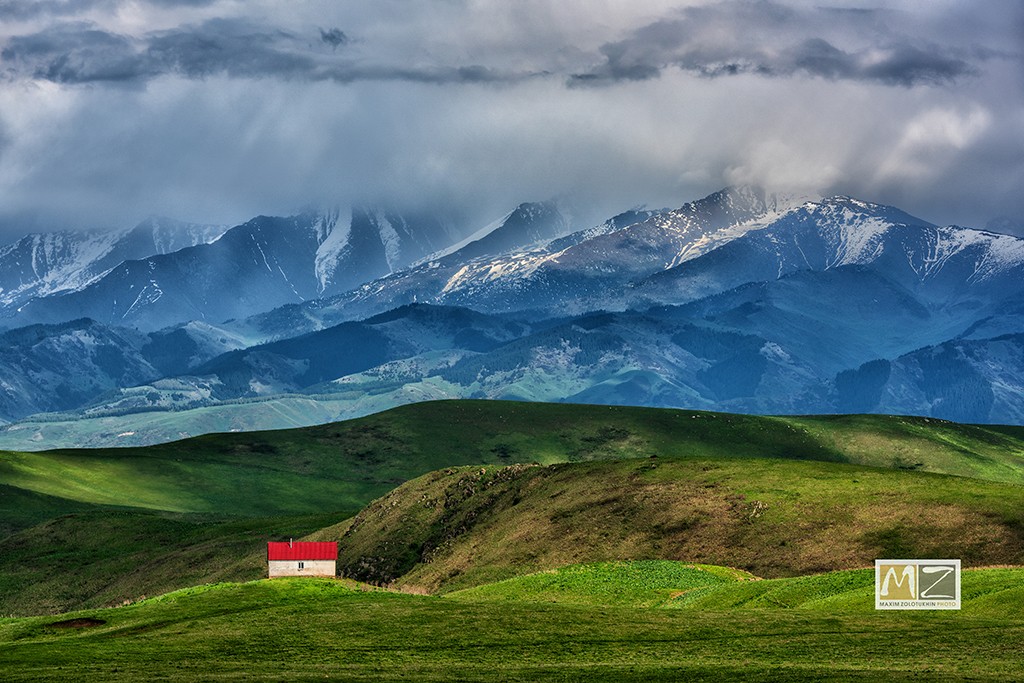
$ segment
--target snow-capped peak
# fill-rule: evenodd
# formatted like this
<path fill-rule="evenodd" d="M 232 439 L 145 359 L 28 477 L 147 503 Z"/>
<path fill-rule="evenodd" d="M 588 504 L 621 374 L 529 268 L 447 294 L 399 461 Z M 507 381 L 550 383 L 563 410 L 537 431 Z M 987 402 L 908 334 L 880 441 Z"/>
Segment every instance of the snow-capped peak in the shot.
<path fill-rule="evenodd" d="M 6 306 L 17 305 L 31 298 L 82 289 L 101 277 L 124 261 L 149 257 L 216 240 L 226 232 L 227 226 L 191 224 L 171 219 L 151 217 L 131 228 L 83 231 L 65 231 L 27 235 L 16 242 L 0 247 L 0 303 Z"/>

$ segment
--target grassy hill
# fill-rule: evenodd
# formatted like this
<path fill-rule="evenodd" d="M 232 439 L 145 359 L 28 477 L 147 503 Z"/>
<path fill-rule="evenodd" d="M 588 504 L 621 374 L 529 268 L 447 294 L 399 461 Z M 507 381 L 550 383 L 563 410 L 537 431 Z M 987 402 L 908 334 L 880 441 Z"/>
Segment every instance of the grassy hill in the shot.
<path fill-rule="evenodd" d="M 640 561 L 579 564 L 526 575 L 446 594 L 445 599 L 469 602 L 506 603 L 554 603 L 570 605 L 652 607 L 706 611 L 763 610 L 804 610 L 832 613 L 874 614 L 874 569 L 847 570 L 797 577 L 764 580 L 741 570 L 711 565 L 695 565 L 678 561 Z M 1020 607 L 1024 607 L 1024 568 L 966 569 L 962 575 L 962 615 L 1008 618 Z"/>
<path fill-rule="evenodd" d="M 870 566 L 877 557 L 959 557 L 968 566 L 1024 563 L 1024 486 L 950 476 L 837 463 L 769 459 L 663 458 L 531 466 L 448 468 L 411 481 L 365 508 L 353 521 L 338 552 L 343 575 L 362 580 L 444 592 L 570 564 L 635 559 L 666 559 L 737 567 L 761 576 L 780 577 Z"/>
<path fill-rule="evenodd" d="M 845 462 L 958 475 L 1005 482 L 1024 482 L 1024 428 L 959 425 L 932 419 L 880 416 L 766 417 L 624 407 L 473 401 L 446 401 L 410 405 L 352 421 L 293 430 L 211 435 L 151 447 L 21 453 L 0 451 L 0 484 L 69 501 L 180 512 L 226 512 L 243 515 L 294 514 L 357 509 L 401 483 L 437 468 L 473 464 L 549 463 L 650 456 L 778 458 Z"/>
<path fill-rule="evenodd" d="M 877 613 L 861 602 L 839 611 L 818 604 L 791 608 L 756 606 L 726 610 L 689 606 L 679 609 L 653 609 L 628 606 L 543 604 L 530 601 L 472 602 L 455 595 L 444 598 L 369 591 L 344 581 L 303 579 L 217 585 L 188 589 L 124 607 L 47 617 L 0 620 L 0 668 L 6 681 L 69 680 L 343 680 L 616 681 L 821 681 L 1010 681 L 1024 678 L 1024 622 L 1019 570 L 1015 575 L 966 571 L 964 610 L 954 613 Z M 744 590 L 770 581 L 722 581 L 712 590 Z M 985 584 L 996 601 L 965 597 L 974 583 Z"/>
<path fill-rule="evenodd" d="M 643 607 L 663 606 L 673 602 L 678 596 L 697 589 L 757 580 L 754 575 L 740 570 L 710 565 L 696 565 L 682 562 L 658 560 L 639 560 L 580 564 L 567 566 L 508 579 L 446 594 L 447 598 L 473 602 L 528 602 Z"/>
<path fill-rule="evenodd" d="M 373 500 L 426 473 L 461 466 L 574 463 L 650 458 L 721 462 L 734 481 L 728 495 L 746 498 L 714 499 L 729 519 L 754 513 L 754 501 L 770 502 L 769 520 L 788 508 L 783 498 L 791 483 L 779 480 L 772 494 L 747 491 L 737 483 L 746 471 L 766 473 L 764 458 L 870 465 L 900 471 L 935 472 L 1005 483 L 1024 482 L 1024 428 L 959 425 L 935 420 L 884 416 L 764 417 L 622 407 L 474 401 L 447 401 L 411 405 L 347 422 L 293 430 L 211 435 L 153 447 L 28 453 L 0 452 L 0 614 L 55 610 L 114 603 L 202 581 L 256 579 L 262 574 L 262 542 L 307 534 L 348 519 Z M 469 572 L 475 581 L 587 559 L 666 557 L 689 522 L 685 516 L 638 529 L 632 520 L 597 533 L 592 558 L 537 550 L 538 558 L 501 558 L 485 576 Z M 443 534 L 419 531 L 384 552 L 376 551 L 363 532 L 346 537 L 352 561 L 381 565 L 358 571 L 379 581 L 396 577 L 462 533 L 442 519 Z M 974 545 L 995 544 L 986 557 L 1014 558 L 1018 518 L 1003 508 L 970 513 L 957 528 L 979 534 Z M 896 515 L 870 532 L 876 535 L 842 557 L 851 561 L 872 548 L 912 548 L 918 523 L 885 508 L 871 511 Z M 557 511 L 556 523 L 540 517 L 540 530 L 573 522 L 581 528 L 632 509 L 633 503 L 608 491 L 606 501 L 581 499 L 576 504 L 593 508 Z M 780 564 L 774 573 L 830 569 L 808 550 L 797 560 Z M 829 498 L 812 492 L 817 469 L 792 471 L 810 499 L 827 505 Z M 893 490 L 902 480 L 885 480 L 875 491 L 895 507 Z M 443 575 L 422 575 L 426 586 L 449 585 Z M 772 573 L 769 561 L 734 558 Z M 995 506 L 1017 489 L 996 487 Z M 710 512 L 698 505 L 691 516 L 695 523 Z M 851 501 L 837 523 L 856 515 Z M 340 530 L 320 534 L 329 540 L 341 538 Z M 451 585 L 469 585 L 467 576 Z M 768 468 L 785 472 L 786 463 Z"/>
<path fill-rule="evenodd" d="M 834 613 L 872 612 L 874 603 L 874 569 L 864 569 L 833 572 L 819 575 L 757 581 L 742 584 L 735 582 L 696 587 L 681 594 L 665 605 L 672 608 L 704 610 L 722 610 L 795 609 Z M 971 616 L 1005 617 L 1024 602 L 1024 567 L 965 570 L 962 574 L 962 613 Z"/>

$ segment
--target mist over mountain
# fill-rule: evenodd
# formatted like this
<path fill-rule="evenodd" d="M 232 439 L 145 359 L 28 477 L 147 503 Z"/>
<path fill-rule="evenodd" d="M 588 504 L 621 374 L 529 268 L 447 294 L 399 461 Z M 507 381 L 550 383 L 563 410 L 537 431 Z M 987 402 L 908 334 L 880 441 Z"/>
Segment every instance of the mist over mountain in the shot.
<path fill-rule="evenodd" d="M 764 225 L 786 205 L 786 200 L 766 194 L 755 187 L 728 188 L 674 210 L 657 212 L 629 211 L 611 218 L 600 225 L 551 240 L 557 229 L 547 228 L 548 240 L 539 244 L 532 237 L 528 222 L 514 212 L 497 226 L 489 226 L 492 235 L 511 227 L 524 234 L 514 246 L 503 236 L 504 252 L 485 255 L 472 243 L 455 252 L 373 281 L 346 294 L 255 317 L 250 321 L 258 334 L 274 335 L 277 329 L 299 323 L 312 328 L 379 313 L 395 306 L 417 302 L 471 307 L 489 312 L 536 311 L 542 316 L 553 307 L 563 313 L 577 313 L 619 305 L 620 290 L 636 279 L 662 271 Z M 528 216 L 534 220 L 554 215 L 549 212 L 533 211 Z"/>
<path fill-rule="evenodd" d="M 985 230 L 992 232 L 1013 235 L 1020 237 L 1024 237 L 1024 220 L 1016 220 L 1007 216 L 1001 216 L 988 221 L 985 226 Z"/>
<path fill-rule="evenodd" d="M 967 3 L 896 0 L 851 8 L 809 0 L 667 2 L 643 0 L 599 6 L 539 0 L 529 4 L 492 2 L 408 3 L 251 3 L 222 0 L 51 0 L 0 3 L 4 72 L 0 93 L 0 225 L 10 239 L 21 236 L 17 216 L 36 217 L 39 225 L 126 225 L 153 211 L 194 221 L 237 224 L 254 215 L 292 215 L 298 207 L 345 201 L 457 210 L 479 227 L 525 200 L 570 196 L 599 213 L 584 223 L 594 223 L 639 201 L 669 207 L 729 184 L 753 184 L 867 198 L 900 207 L 934 222 L 981 226 L 996 215 L 1024 220 L 1024 167 L 1015 151 L 1023 148 L 1020 33 L 1023 10 L 1018 2 Z"/>

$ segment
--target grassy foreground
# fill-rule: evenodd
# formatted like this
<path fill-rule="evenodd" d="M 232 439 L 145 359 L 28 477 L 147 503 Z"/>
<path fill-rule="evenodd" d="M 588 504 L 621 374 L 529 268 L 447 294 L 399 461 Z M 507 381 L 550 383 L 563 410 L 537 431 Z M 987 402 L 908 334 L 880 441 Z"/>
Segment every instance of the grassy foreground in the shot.
<path fill-rule="evenodd" d="M 694 565 L 680 562 L 659 560 L 641 560 L 580 564 L 531 574 L 446 594 L 448 598 L 472 602 L 532 602 L 611 606 L 656 607 L 671 604 L 681 596 L 696 590 L 723 585 L 731 589 L 736 582 L 757 580 L 755 576 L 741 570 L 710 565 Z"/>
<path fill-rule="evenodd" d="M 1001 609 L 974 609 L 970 603 L 958 613 L 876 613 L 860 604 L 838 611 L 818 608 L 718 610 L 698 609 L 649 609 L 625 606 L 540 604 L 522 601 L 494 603 L 369 591 L 343 581 L 302 579 L 219 585 L 186 590 L 117 609 L 0 621 L 0 669 L 7 681 L 50 680 L 348 680 L 609 681 L 692 680 L 715 681 L 925 680 L 938 681 L 1012 681 L 1024 677 L 1024 622 L 1020 592 L 1002 600 Z M 758 582 L 722 583 L 745 588 Z M 1020 571 L 1009 580 L 1019 584 Z"/>
<path fill-rule="evenodd" d="M 761 579 L 741 570 L 711 565 L 697 565 L 681 562 L 644 560 L 639 561 L 580 564 L 518 577 L 446 594 L 445 599 L 481 603 L 555 603 L 567 605 L 651 607 L 707 611 L 763 610 L 773 612 L 796 610 L 840 614 L 874 614 L 874 572 L 872 568 L 839 571 L 779 579 Z M 962 573 L 962 614 L 972 617 L 1015 618 L 1024 623 L 1024 567 L 968 569 Z"/>

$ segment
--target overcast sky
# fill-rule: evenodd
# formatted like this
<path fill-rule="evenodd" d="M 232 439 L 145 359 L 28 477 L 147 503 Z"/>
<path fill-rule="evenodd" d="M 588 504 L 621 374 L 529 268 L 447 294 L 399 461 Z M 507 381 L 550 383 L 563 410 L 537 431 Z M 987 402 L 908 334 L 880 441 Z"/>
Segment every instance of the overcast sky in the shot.
<path fill-rule="evenodd" d="M 0 0 L 0 238 L 33 229 L 133 224 L 151 213 L 200 222 L 237 223 L 259 213 L 286 214 L 315 204 L 388 202 L 408 209 L 441 206 L 476 228 L 520 202 L 562 197 L 588 222 L 639 204 L 672 207 L 730 184 L 757 183 L 774 190 L 848 194 L 901 207 L 932 222 L 982 226 L 999 215 L 1024 223 L 1024 2 L 911 1 L 876 3 L 815 1 L 705 2 L 574 0 Z"/>

